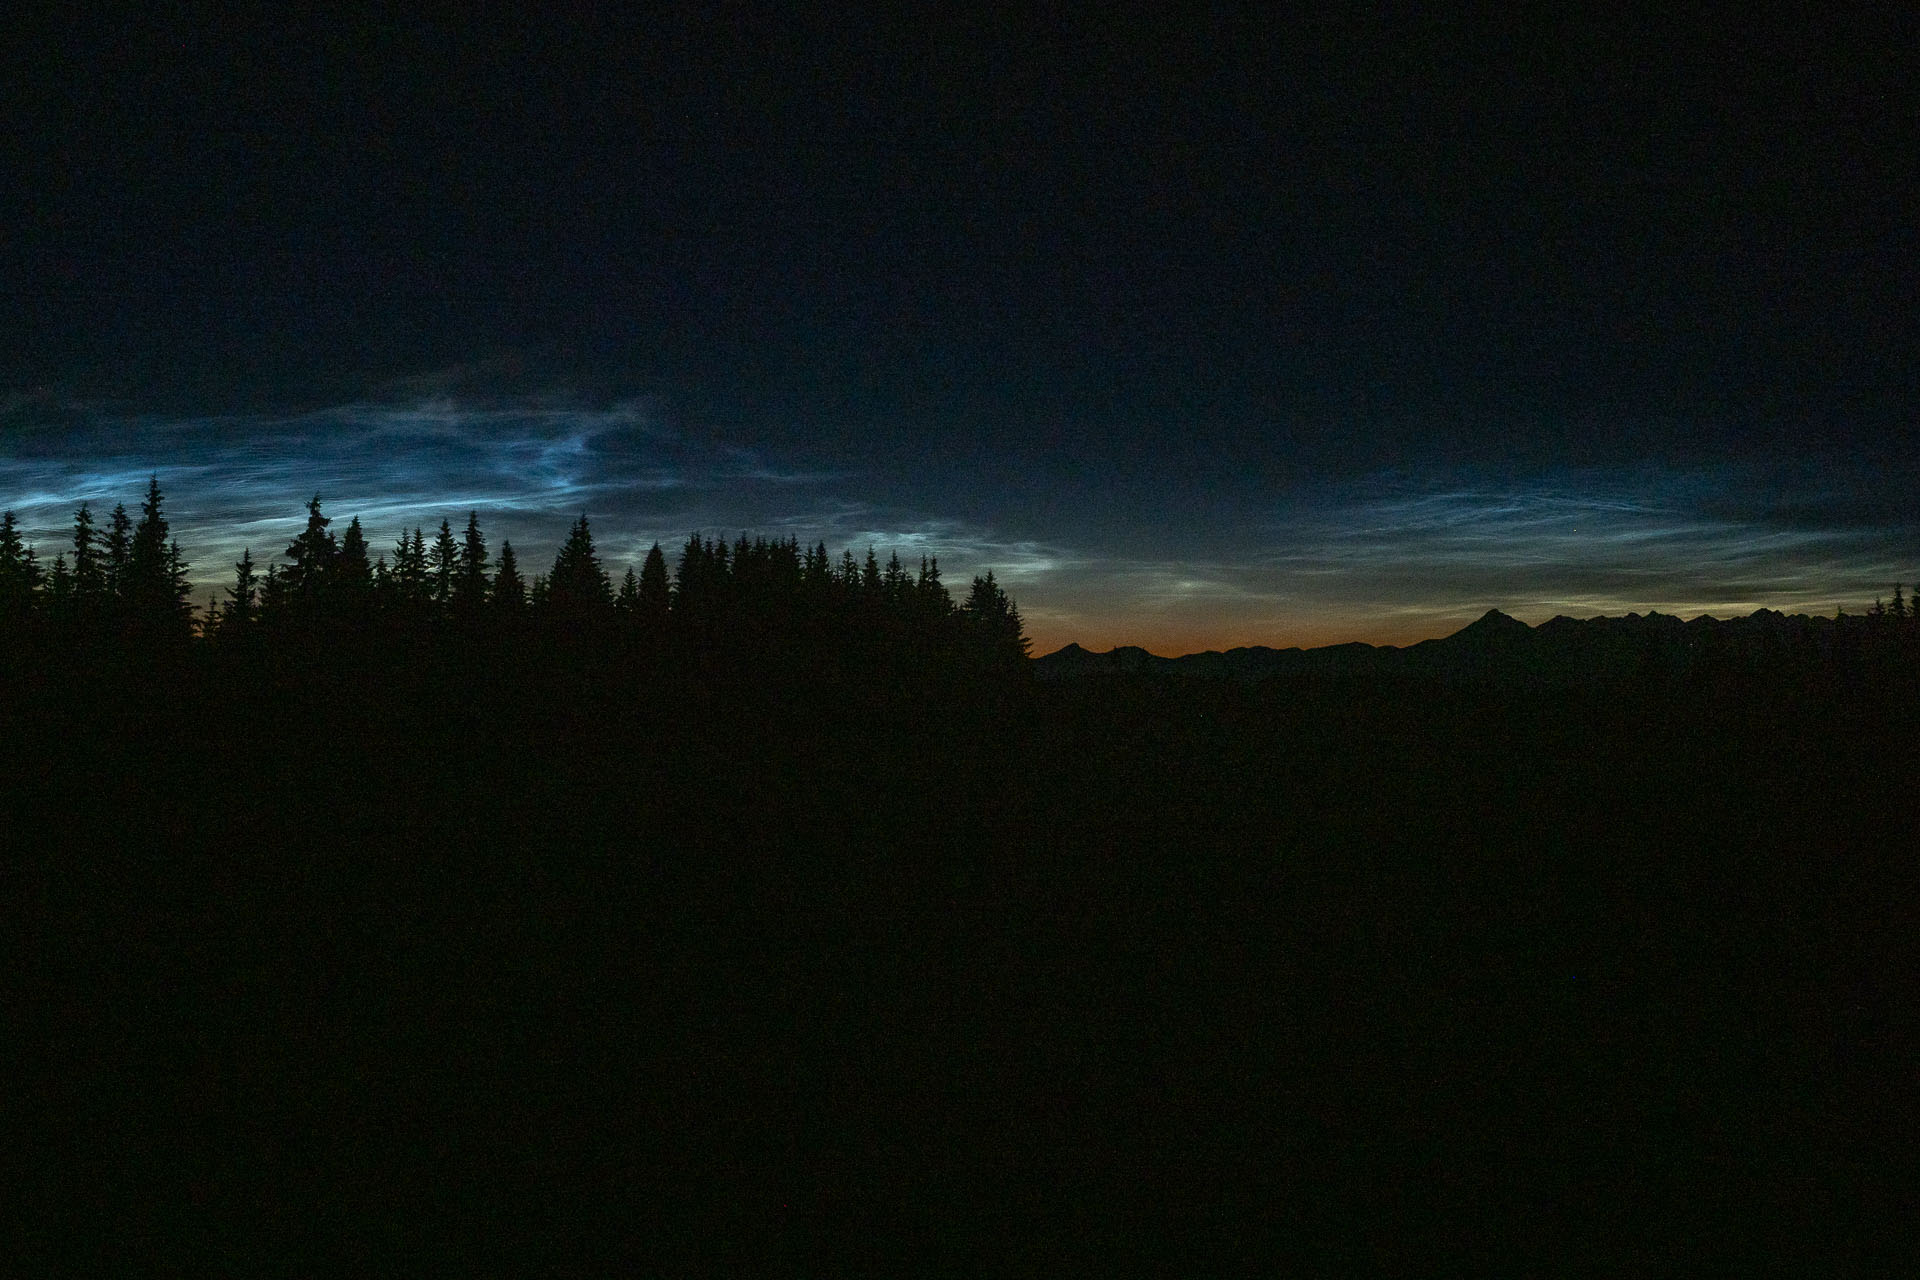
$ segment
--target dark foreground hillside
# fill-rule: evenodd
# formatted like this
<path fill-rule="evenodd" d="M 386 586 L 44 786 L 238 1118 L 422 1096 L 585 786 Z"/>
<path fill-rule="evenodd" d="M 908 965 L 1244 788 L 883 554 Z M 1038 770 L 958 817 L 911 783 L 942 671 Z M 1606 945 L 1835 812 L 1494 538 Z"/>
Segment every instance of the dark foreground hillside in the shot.
<path fill-rule="evenodd" d="M 1832 1275 L 1875 1272 L 1909 1212 L 1916 869 L 1911 665 L 1527 689 L 1387 677 L 1246 684 L 1139 677 L 1052 684 L 791 663 L 776 676 L 506 649 L 479 663 L 198 655 L 115 674 L 13 680 L 5 704 L 6 941 L 18 1189 L 7 1248 L 26 1273 L 139 1268 L 157 1253 L 195 1275 L 363 1271 L 733 1270 L 751 1274 L 1055 1274 L 1119 1254 L 1170 1272 L 1344 1273 L 1441 1267 L 1681 1274 L 1735 1258 Z"/>

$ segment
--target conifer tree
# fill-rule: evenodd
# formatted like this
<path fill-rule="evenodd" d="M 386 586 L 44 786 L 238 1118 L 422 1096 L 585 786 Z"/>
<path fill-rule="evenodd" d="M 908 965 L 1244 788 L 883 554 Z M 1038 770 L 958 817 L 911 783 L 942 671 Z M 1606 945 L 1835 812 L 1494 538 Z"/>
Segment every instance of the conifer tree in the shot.
<path fill-rule="evenodd" d="M 105 554 L 102 568 L 105 588 L 109 596 L 116 601 L 125 601 L 127 573 L 131 555 L 131 521 L 124 504 L 116 504 L 110 518 L 109 531 L 104 541 Z"/>
<path fill-rule="evenodd" d="M 495 609 L 508 614 L 518 614 L 527 604 L 527 589 L 517 566 L 517 559 L 509 541 L 503 540 L 491 589 L 489 599 Z"/>
<path fill-rule="evenodd" d="M 292 540 L 285 553 L 288 563 L 284 573 L 287 586 L 296 598 L 310 607 L 324 593 L 331 577 L 338 548 L 334 535 L 327 529 L 331 519 L 322 514 L 320 494 L 315 494 L 308 504 L 308 521 L 303 531 Z"/>
<path fill-rule="evenodd" d="M 675 577 L 673 604 L 677 610 L 690 610 L 697 600 L 700 586 L 701 564 L 705 551 L 702 539 L 698 533 L 693 533 L 682 547 Z"/>
<path fill-rule="evenodd" d="M 612 588 L 595 552 L 587 517 L 583 514 L 571 528 L 547 577 L 547 603 L 555 609 L 572 614 L 594 614 L 610 607 L 613 600 Z"/>
<path fill-rule="evenodd" d="M 374 587 L 373 567 L 369 563 L 368 546 L 360 520 L 356 515 L 351 520 L 340 541 L 333 563 L 333 586 L 336 597 L 349 614 L 357 616 L 366 608 Z"/>
<path fill-rule="evenodd" d="M 163 513 L 164 498 L 155 476 L 150 479 L 149 490 L 130 540 L 122 593 L 136 626 L 184 637 L 192 619 L 185 565 L 177 543 L 168 540 L 168 523 Z"/>
<path fill-rule="evenodd" d="M 725 562 L 718 558 L 714 544 L 706 541 L 697 532 L 691 535 L 683 548 L 677 572 L 672 605 L 674 612 L 689 620 L 710 618 L 716 612 Z"/>
<path fill-rule="evenodd" d="M 431 594 L 432 602 L 442 610 L 450 607 L 460 559 L 459 548 L 453 536 L 449 521 L 443 518 L 430 558 Z"/>
<path fill-rule="evenodd" d="M 188 564 L 178 540 L 170 540 L 167 555 L 167 576 L 171 593 L 177 602 L 182 620 L 191 626 L 194 609 L 191 603 L 191 585 L 188 579 Z"/>
<path fill-rule="evenodd" d="M 102 561 L 99 537 L 88 505 L 83 503 L 75 514 L 73 537 L 73 595 L 77 608 L 83 615 L 97 609 L 107 593 L 105 567 Z"/>
<path fill-rule="evenodd" d="M 1891 618 L 1897 621 L 1904 620 L 1908 613 L 1908 607 L 1903 592 L 1903 584 L 1896 584 L 1889 610 Z"/>
<path fill-rule="evenodd" d="M 629 565 L 614 601 L 614 607 L 622 616 L 630 620 L 637 619 L 639 608 L 639 590 L 637 577 Z"/>
<path fill-rule="evenodd" d="M 237 634 L 249 628 L 257 619 L 260 581 L 249 548 L 245 548 L 241 559 L 234 564 L 236 572 L 234 585 L 227 589 L 228 601 L 219 619 L 219 631 L 224 634 Z"/>
<path fill-rule="evenodd" d="M 918 578 L 915 585 L 915 595 L 922 618 L 932 621 L 944 620 L 954 611 L 950 596 L 942 582 L 937 557 L 929 558 L 923 557 Z"/>
<path fill-rule="evenodd" d="M 269 563 L 266 573 L 260 582 L 256 615 L 256 621 L 263 624 L 278 622 L 284 616 L 287 594 L 283 569 L 277 562 Z"/>
<path fill-rule="evenodd" d="M 1024 633 L 1023 621 L 1013 601 L 995 581 L 990 569 L 984 577 L 973 578 L 969 599 L 963 611 L 969 627 L 982 649 L 982 655 L 997 664 L 1026 658 L 1029 654 L 1030 642 Z"/>
<path fill-rule="evenodd" d="M 31 605 L 31 597 L 43 588 L 45 575 L 40 565 L 36 549 L 31 543 L 25 547 L 22 578 Z"/>
<path fill-rule="evenodd" d="M 808 590 L 816 597 L 824 596 L 829 589 L 833 580 L 832 565 L 824 540 L 808 551 L 803 571 L 803 581 Z"/>
<path fill-rule="evenodd" d="M 416 610 L 425 605 L 430 595 L 428 559 L 422 529 L 417 525 L 410 533 L 404 532 L 396 545 L 393 578 L 397 599 L 403 608 Z"/>
<path fill-rule="evenodd" d="M 882 574 L 873 548 L 870 544 L 863 567 L 861 578 L 861 591 L 869 600 L 879 598 L 883 592 L 884 584 Z"/>
<path fill-rule="evenodd" d="M 460 550 L 458 567 L 452 590 L 452 602 L 456 610 L 469 615 L 477 612 L 487 599 L 489 559 L 484 537 L 480 528 L 476 511 L 471 511 Z"/>
<path fill-rule="evenodd" d="M 380 609 L 389 616 L 399 619 L 417 618 L 424 605 L 426 576 L 424 548 L 415 542 L 419 532 L 417 527 L 412 531 L 403 528 L 392 549 L 392 560 L 378 576 L 377 597 Z"/>
<path fill-rule="evenodd" d="M 59 553 L 45 577 L 44 588 L 48 605 L 55 616 L 63 619 L 68 617 L 72 602 L 72 578 L 67 566 L 64 553 Z"/>
<path fill-rule="evenodd" d="M 0 618 L 23 618 L 32 607 L 34 590 L 38 573 L 32 557 L 33 553 L 24 543 L 19 533 L 14 511 L 0 512 Z"/>
<path fill-rule="evenodd" d="M 670 591 L 665 556 L 658 542 L 652 545 L 643 563 L 638 588 L 638 609 L 641 620 L 650 627 L 658 627 L 666 621 L 670 606 Z"/>

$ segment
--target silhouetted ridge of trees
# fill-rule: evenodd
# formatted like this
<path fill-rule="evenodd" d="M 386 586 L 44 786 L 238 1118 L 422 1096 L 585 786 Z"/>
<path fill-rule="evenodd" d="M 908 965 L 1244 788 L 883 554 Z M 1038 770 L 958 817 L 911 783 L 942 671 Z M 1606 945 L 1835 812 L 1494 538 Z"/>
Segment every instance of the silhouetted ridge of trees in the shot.
<path fill-rule="evenodd" d="M 63 553 L 48 571 L 22 537 L 11 511 L 0 525 L 0 619 L 17 635 L 39 629 L 66 640 L 185 643 L 196 637 L 213 647 L 323 643 L 358 635 L 429 635 L 451 628 L 472 640 L 513 636 L 626 641 L 638 647 L 706 655 L 747 650 L 788 659 L 910 660 L 976 671 L 1023 671 L 1029 647 L 1018 608 L 990 573 L 974 579 L 965 603 L 956 603 L 945 588 L 936 559 L 923 558 L 913 572 L 894 553 L 883 569 L 872 547 L 861 562 L 847 549 L 835 563 L 824 542 L 803 549 L 795 539 L 689 537 L 672 572 L 658 543 L 614 585 L 584 513 L 574 522 L 548 570 L 527 582 L 510 542 L 492 558 L 477 510 L 469 513 L 462 535 L 445 519 L 431 540 L 418 525 L 401 533 L 390 553 L 373 558 L 357 516 L 338 535 L 318 493 L 308 502 L 306 525 L 264 571 L 249 547 L 235 564 L 232 584 L 208 601 L 196 630 L 183 557 L 163 513 L 163 494 L 155 478 L 135 522 L 118 506 L 103 536 L 85 504 L 75 515 L 71 566 Z"/>
<path fill-rule="evenodd" d="M 1343 658 L 1262 680 L 1160 680 L 1136 649 L 1114 680 L 999 680 L 976 671 L 1028 672 L 1018 608 L 991 574 L 949 590 L 936 563 L 767 538 L 693 536 L 610 565 L 582 519 L 551 562 L 485 539 L 477 513 L 376 538 L 312 503 L 275 546 L 241 554 L 193 631 L 172 588 L 180 565 L 155 492 L 146 509 L 85 510 L 37 555 L 10 514 L 0 527 L 0 887 L 14 1095 L 32 1100 L 14 1184 L 16 1273 L 146 1274 L 157 1255 L 242 1273 L 363 1271 L 370 1241 L 527 1272 L 611 1272 L 638 1249 L 676 1273 L 993 1273 L 1059 1269 L 1059 1225 L 1186 1260 L 1251 1212 L 1310 1270 L 1342 1274 L 1356 1257 L 1462 1255 L 1451 1271 L 1543 1271 L 1618 1239 L 1621 1270 L 1734 1270 L 1690 1249 L 1752 1234 L 1725 1207 L 1753 1205 L 1783 1226 L 1753 1246 L 1770 1263 L 1798 1241 L 1812 1275 L 1860 1252 L 1859 1221 L 1905 1221 L 1897 1103 L 1912 1091 L 1903 1027 L 1920 972 L 1913 941 L 1920 864 L 1902 838 L 1920 763 L 1920 626 L 1905 588 L 1872 616 L 1698 626 L 1652 617 L 1529 628 L 1495 617 L 1453 646 L 1473 680 Z M 1002 1251 L 835 1261 L 813 1247 L 825 1233 L 1015 1242 Z M 1636 660 L 1694 638 L 1714 656 L 1668 675 Z M 1528 680 L 1523 655 L 1562 647 L 1575 680 Z M 1564 1209 L 1593 1205 L 1591 1235 Z"/>
<path fill-rule="evenodd" d="M 188 640 L 195 629 L 186 562 L 164 514 L 164 497 L 156 479 L 151 480 L 136 523 L 121 504 L 114 509 L 106 537 L 99 535 L 89 506 L 83 504 L 74 516 L 71 564 L 63 551 L 49 568 L 41 564 L 36 549 L 23 543 L 14 512 L 0 513 L 0 624 L 14 643 L 38 629 L 49 628 L 62 639 L 119 637 L 163 646 Z"/>
<path fill-rule="evenodd" d="M 469 511 L 461 533 L 445 518 L 431 539 L 420 525 L 402 531 L 389 552 L 374 557 L 358 516 L 337 533 L 318 493 L 307 502 L 305 525 L 276 560 L 263 566 L 248 548 L 197 619 L 189 598 L 187 566 L 164 511 L 165 497 L 153 477 L 136 517 L 117 504 L 102 528 L 89 504 L 75 511 L 69 545 L 47 565 L 22 535 L 15 512 L 0 513 L 0 621 L 9 665 L 18 666 L 42 639 L 60 653 L 108 645 L 159 653 L 201 642 L 210 647 L 322 645 L 359 638 L 430 640 L 451 630 L 465 643 L 536 640 L 618 642 L 639 653 L 670 654 L 696 668 L 723 668 L 745 653 L 761 663 L 901 662 L 966 671 L 1025 671 L 1031 654 L 1020 611 L 991 571 L 973 578 L 962 601 L 949 594 L 935 558 L 908 565 L 894 552 L 883 564 L 876 550 L 830 552 L 824 541 L 803 548 L 795 538 L 689 536 L 673 558 L 655 543 L 638 568 L 620 568 L 618 585 L 598 551 L 585 513 L 573 523 L 547 571 L 527 577 L 509 541 L 492 555 L 477 511 Z M 1864 612 L 1820 619 L 1822 662 L 1900 651 L 1920 644 L 1920 600 L 1902 583 Z M 1660 652 L 1648 639 L 1649 665 Z"/>

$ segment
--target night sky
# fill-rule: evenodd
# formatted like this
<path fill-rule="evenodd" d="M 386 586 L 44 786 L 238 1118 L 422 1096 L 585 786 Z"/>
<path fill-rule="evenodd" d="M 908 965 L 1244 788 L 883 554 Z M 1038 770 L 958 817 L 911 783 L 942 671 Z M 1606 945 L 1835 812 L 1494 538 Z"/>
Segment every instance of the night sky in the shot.
<path fill-rule="evenodd" d="M 157 472 L 203 600 L 244 546 L 279 558 L 316 490 L 339 523 L 359 514 L 375 547 L 473 508 L 536 569 L 583 512 L 612 571 L 697 529 L 937 555 L 952 588 L 990 566 L 1019 601 L 1036 649 L 1137 643 L 1164 654 L 1250 643 L 1405 642 L 1448 632 L 1493 606 L 1535 623 L 1557 614 L 1856 610 L 1920 574 L 1919 26 L 1909 5 L 1586 21 L 1566 6 L 1501 23 L 1331 7 L 1156 6 L 1146 18 L 1033 4 L 1014 19 L 973 6 L 838 19 L 719 3 L 627 7 L 605 18 L 279 16 L 248 28 L 163 4 L 135 19 L 8 21 L 0 79 L 0 493 L 50 562 L 79 503 L 133 505 Z"/>

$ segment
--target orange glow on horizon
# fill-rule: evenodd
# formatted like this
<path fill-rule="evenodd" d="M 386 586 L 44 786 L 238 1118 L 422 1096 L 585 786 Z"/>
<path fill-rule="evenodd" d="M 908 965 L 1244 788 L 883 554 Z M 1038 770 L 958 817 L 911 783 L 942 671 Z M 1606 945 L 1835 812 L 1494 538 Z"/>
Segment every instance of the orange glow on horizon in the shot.
<path fill-rule="evenodd" d="M 1156 625 L 1139 620 L 1100 621 L 1083 624 L 1027 622 L 1033 656 L 1043 656 L 1074 642 L 1094 653 L 1130 646 L 1140 647 L 1157 656 L 1174 657 L 1211 650 L 1224 652 L 1239 647 L 1313 648 L 1357 642 L 1373 645 L 1405 647 L 1424 640 L 1445 637 L 1476 620 L 1479 612 L 1452 619 L 1429 619 L 1421 623 L 1355 623 L 1339 621 L 1296 624 L 1282 628 L 1256 630 L 1243 625 L 1226 627 Z"/>

